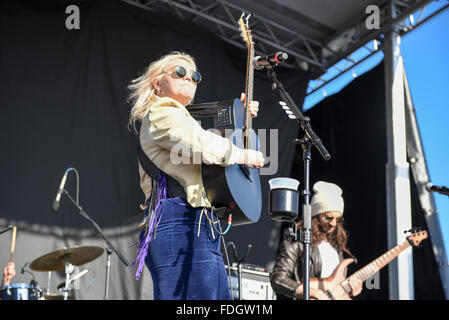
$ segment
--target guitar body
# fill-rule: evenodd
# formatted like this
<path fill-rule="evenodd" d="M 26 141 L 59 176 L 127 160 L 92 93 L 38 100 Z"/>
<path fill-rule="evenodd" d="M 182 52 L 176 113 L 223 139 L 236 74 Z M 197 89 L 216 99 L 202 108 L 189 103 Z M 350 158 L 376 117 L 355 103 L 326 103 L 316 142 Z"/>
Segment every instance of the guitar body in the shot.
<path fill-rule="evenodd" d="M 328 291 L 328 290 L 332 293 L 333 299 L 338 300 L 351 300 L 349 295 L 350 291 L 346 293 L 344 285 L 339 285 L 345 282 L 346 276 L 345 277 L 347 267 L 354 262 L 354 259 L 350 258 L 341 261 L 339 265 L 335 269 L 333 273 L 328 277 L 323 279 L 324 291 Z"/>
<path fill-rule="evenodd" d="M 262 204 L 261 188 L 258 168 L 249 168 L 243 165 L 233 165 L 224 167 L 216 165 L 203 165 L 202 166 L 203 183 L 206 190 L 206 196 L 214 207 L 225 207 L 228 214 L 232 214 L 232 223 L 234 226 L 258 222 L 260 217 Z M 252 129 L 251 122 L 252 118 L 248 107 L 253 100 L 254 66 L 253 67 L 254 50 L 254 46 L 248 20 L 252 14 L 247 14 L 244 12 L 238 21 L 242 35 L 248 49 L 246 73 L 245 86 L 245 97 L 244 101 L 245 105 L 237 99 L 234 99 L 232 108 L 228 109 L 218 110 L 216 122 L 214 125 L 215 128 L 223 129 L 222 125 L 229 122 L 233 123 L 232 134 L 229 138 L 225 132 L 221 131 L 219 132 L 228 138 L 238 147 L 244 149 L 254 149 L 251 142 L 258 142 L 257 136 Z"/>
<path fill-rule="evenodd" d="M 262 202 L 261 187 L 259 173 L 259 169 L 255 168 L 251 168 L 241 165 L 233 165 L 224 167 L 217 165 L 208 165 L 202 164 L 203 183 L 206 190 L 207 197 L 214 207 L 227 207 L 227 213 L 232 213 L 232 223 L 234 226 L 258 222 L 261 214 Z M 233 125 L 233 135 L 229 137 L 236 146 L 243 148 L 244 143 L 243 132 L 246 111 L 244 106 L 238 99 L 234 99 L 233 106 L 229 110 Z M 251 131 L 252 141 L 257 141 L 257 136 Z"/>
<path fill-rule="evenodd" d="M 331 275 L 323 280 L 324 291 L 326 291 L 330 298 L 334 300 L 351 300 L 350 294 L 352 290 L 349 284 L 349 281 L 354 280 L 362 283 L 371 277 L 397 257 L 402 252 L 412 245 L 417 247 L 420 243 L 420 242 L 428 237 L 427 231 L 413 228 L 413 234 L 407 237 L 407 240 L 388 251 L 376 259 L 347 278 L 345 276 L 345 272 L 348 266 L 354 261 L 352 258 L 342 260 Z"/>

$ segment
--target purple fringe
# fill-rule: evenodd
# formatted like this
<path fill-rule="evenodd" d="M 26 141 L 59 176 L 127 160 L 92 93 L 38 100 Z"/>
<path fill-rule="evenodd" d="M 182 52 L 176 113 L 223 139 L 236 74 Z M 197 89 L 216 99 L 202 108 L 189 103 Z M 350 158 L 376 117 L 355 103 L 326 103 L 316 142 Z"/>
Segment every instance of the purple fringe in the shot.
<path fill-rule="evenodd" d="M 157 195 L 156 207 L 152 211 L 147 225 L 144 231 L 140 234 L 139 244 L 135 261 L 130 265 L 134 267 L 137 263 L 137 269 L 135 277 L 136 280 L 139 280 L 142 273 L 145 262 L 145 259 L 148 252 L 148 248 L 149 244 L 153 238 L 156 229 L 161 219 L 163 211 L 162 204 L 162 200 L 166 199 L 167 197 L 166 178 L 164 174 L 159 173 L 159 177 Z M 144 212 L 147 216 L 149 208 Z"/>

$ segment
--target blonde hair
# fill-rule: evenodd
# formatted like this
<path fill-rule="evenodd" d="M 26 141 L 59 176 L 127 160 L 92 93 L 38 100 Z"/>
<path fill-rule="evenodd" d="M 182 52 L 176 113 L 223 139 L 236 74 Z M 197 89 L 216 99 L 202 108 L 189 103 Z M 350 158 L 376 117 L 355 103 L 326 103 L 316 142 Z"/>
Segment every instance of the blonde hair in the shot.
<path fill-rule="evenodd" d="M 190 63 L 196 71 L 196 65 L 193 57 L 186 53 L 178 51 L 174 51 L 161 57 L 157 60 L 152 62 L 146 69 L 146 71 L 140 76 L 132 81 L 128 88 L 130 92 L 128 99 L 132 105 L 129 118 L 128 128 L 137 133 L 136 124 L 137 121 L 141 121 L 147 111 L 152 104 L 158 101 L 161 97 L 157 96 L 154 86 L 155 80 L 161 79 L 166 71 L 165 68 L 172 60 L 183 59 Z"/>

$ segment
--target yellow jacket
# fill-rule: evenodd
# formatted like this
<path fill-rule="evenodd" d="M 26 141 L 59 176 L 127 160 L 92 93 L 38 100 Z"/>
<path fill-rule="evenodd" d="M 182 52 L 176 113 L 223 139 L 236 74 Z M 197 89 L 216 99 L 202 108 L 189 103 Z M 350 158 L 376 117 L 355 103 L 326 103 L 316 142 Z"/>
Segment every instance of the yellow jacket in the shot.
<path fill-rule="evenodd" d="M 184 189 L 189 203 L 192 207 L 212 207 L 206 196 L 202 178 L 201 169 L 202 163 L 220 165 L 225 166 L 235 164 L 240 156 L 240 149 L 234 145 L 230 140 L 214 133 L 203 129 L 197 121 L 193 118 L 185 107 L 174 99 L 165 97 L 152 104 L 142 120 L 140 132 L 140 142 L 143 150 L 150 160 L 160 169 L 179 182 Z M 147 200 L 151 190 L 151 179 L 139 164 L 140 184 Z"/>

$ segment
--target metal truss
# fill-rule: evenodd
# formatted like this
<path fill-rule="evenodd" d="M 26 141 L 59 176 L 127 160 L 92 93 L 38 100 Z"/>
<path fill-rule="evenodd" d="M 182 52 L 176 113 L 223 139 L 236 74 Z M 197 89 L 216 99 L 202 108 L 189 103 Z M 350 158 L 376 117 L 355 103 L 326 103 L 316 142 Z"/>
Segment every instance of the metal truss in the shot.
<path fill-rule="evenodd" d="M 223 40 L 235 46 L 242 48 L 246 48 L 244 43 L 240 38 L 240 31 L 237 22 L 243 11 L 250 11 L 250 8 L 243 8 L 223 0 L 153 0 L 149 1 L 137 0 L 121 0 L 127 3 L 146 9 L 154 11 L 160 11 L 174 14 L 184 21 L 189 21 L 198 25 L 205 27 Z M 320 60 L 319 53 L 323 47 L 321 43 L 308 37 L 261 16 L 256 13 L 251 17 L 250 24 L 253 39 L 255 42 L 255 55 L 267 55 L 277 51 L 283 51 L 288 53 L 290 58 L 288 63 L 282 64 L 291 68 L 307 68 L 307 64 L 313 65 L 325 72 L 325 68 Z"/>
<path fill-rule="evenodd" d="M 369 58 L 382 49 L 383 34 L 387 33 L 394 27 L 405 33 L 410 31 L 430 18 L 422 19 L 426 5 L 433 0 L 388 0 L 378 3 L 380 18 L 380 28 L 371 30 L 366 27 L 367 14 L 363 16 L 357 21 L 326 39 L 320 41 L 313 39 L 309 36 L 290 29 L 257 13 L 250 19 L 250 27 L 255 44 L 255 55 L 267 55 L 277 51 L 283 51 L 289 54 L 288 63 L 283 63 L 286 67 L 310 71 L 312 79 L 319 79 L 318 84 L 313 88 L 309 88 L 308 95 L 316 91 Z M 225 0 L 121 0 L 127 3 L 144 9 L 159 12 L 164 12 L 178 16 L 181 20 L 190 22 L 206 28 L 228 43 L 237 47 L 246 48 L 240 37 L 240 32 L 237 22 L 242 12 L 251 10 L 251 8 L 244 8 Z M 356 60 L 351 58 L 351 54 L 362 47 L 367 48 L 365 56 Z M 337 68 L 337 75 L 328 80 L 320 78 L 331 68 Z M 404 22 L 415 12 L 422 9 L 416 22 L 410 20 L 408 24 Z M 395 15 L 391 15 L 389 11 L 391 1 L 395 3 Z M 367 47 L 368 42 L 375 40 L 377 45 L 372 48 Z M 346 62 L 342 68 L 335 65 L 342 60 Z M 448 7 L 446 6 L 438 11 L 440 12 Z"/>
<path fill-rule="evenodd" d="M 324 79 L 324 74 L 317 76 L 313 88 L 310 83 L 306 95 L 311 95 L 356 66 L 364 62 L 383 49 L 384 34 L 389 32 L 394 29 L 402 36 L 413 30 L 443 11 L 449 7 L 449 3 L 445 5 L 424 17 L 424 13 L 428 4 L 433 1 L 416 1 L 412 0 L 406 1 L 392 0 L 395 4 L 395 18 L 388 18 L 390 1 L 385 2 L 380 8 L 381 25 L 379 29 L 367 32 L 365 36 L 354 30 L 366 28 L 364 19 L 346 31 L 334 37 L 327 42 L 328 46 L 332 47 L 332 42 L 343 42 L 346 44 L 341 47 L 339 51 L 329 52 L 324 52 L 323 56 L 328 57 L 327 62 L 328 71 L 335 68 L 337 71 L 335 75 L 328 79 Z M 364 54 L 356 60 L 351 58 L 351 54 L 362 47 L 366 49 Z M 337 66 L 337 63 L 342 60 L 347 60 L 343 68 Z M 366 46 L 370 41 L 374 42 L 373 48 Z M 415 21 L 414 12 L 418 16 Z"/>

